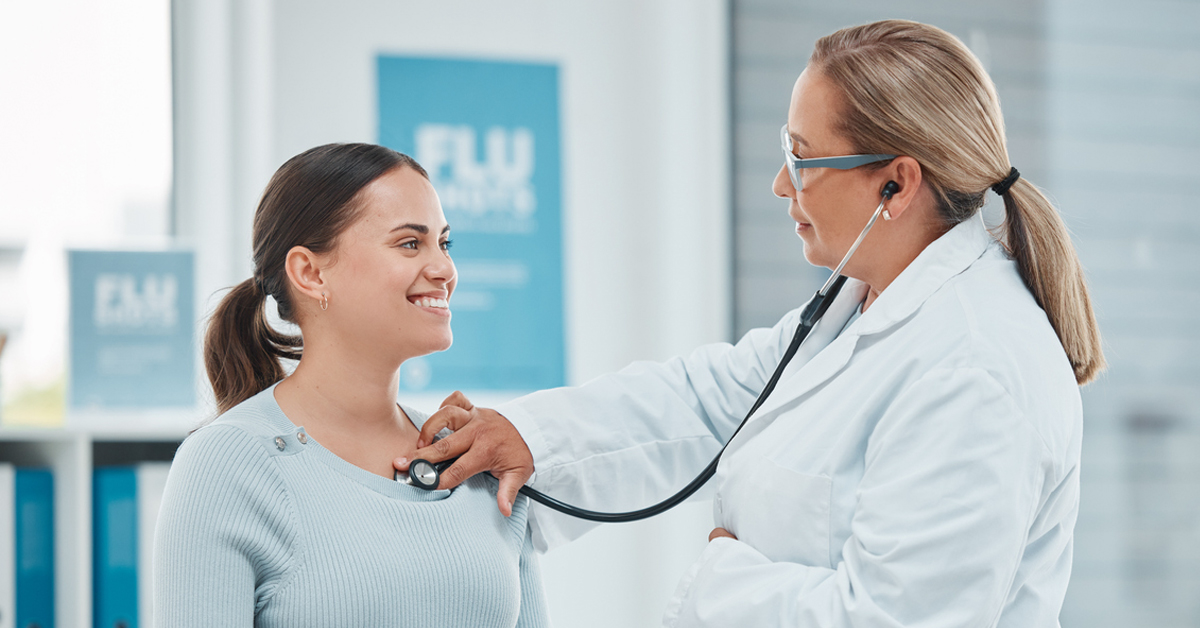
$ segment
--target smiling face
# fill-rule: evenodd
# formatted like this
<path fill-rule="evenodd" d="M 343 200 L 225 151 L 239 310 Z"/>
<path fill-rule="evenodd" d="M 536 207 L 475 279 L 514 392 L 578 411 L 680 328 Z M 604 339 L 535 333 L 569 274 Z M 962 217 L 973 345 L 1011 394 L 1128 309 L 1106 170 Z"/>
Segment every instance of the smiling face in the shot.
<path fill-rule="evenodd" d="M 402 360 L 450 348 L 452 340 L 449 303 L 456 284 L 456 270 L 448 252 L 449 228 L 437 196 L 429 181 L 411 168 L 401 166 L 379 177 L 361 191 L 361 215 L 341 234 L 322 271 L 329 286 L 329 309 L 318 314 L 327 319 L 340 341 L 347 341 L 367 353 L 374 352 L 387 361 Z"/>
<path fill-rule="evenodd" d="M 814 265 L 834 268 L 858 236 L 880 201 L 879 191 L 887 180 L 887 173 L 869 166 L 845 170 L 814 168 L 801 170 L 803 190 L 797 193 L 784 166 L 774 180 L 773 190 L 778 197 L 790 199 L 789 214 L 797 223 L 796 232 L 803 241 L 806 259 Z M 806 68 L 795 84 L 791 98 L 787 126 L 797 156 L 801 158 L 829 157 L 854 154 L 854 148 L 848 140 L 840 135 L 837 126 L 838 116 L 843 104 L 835 86 L 819 73 Z M 871 253 L 860 248 L 842 274 L 852 275 L 855 266 L 862 266 Z M 876 233 L 873 229 L 866 239 L 871 240 Z"/>

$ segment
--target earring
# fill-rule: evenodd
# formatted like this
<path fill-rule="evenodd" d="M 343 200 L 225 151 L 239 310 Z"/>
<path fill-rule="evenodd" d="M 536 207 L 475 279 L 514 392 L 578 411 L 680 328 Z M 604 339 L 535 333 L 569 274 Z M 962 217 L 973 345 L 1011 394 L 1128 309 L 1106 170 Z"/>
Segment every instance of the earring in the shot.
<path fill-rule="evenodd" d="M 323 291 L 322 296 L 322 300 L 320 306 L 322 311 L 327 310 L 328 306 L 328 298 L 327 296 Z"/>
<path fill-rule="evenodd" d="M 885 209 L 882 213 L 882 217 L 883 217 L 885 221 L 889 221 L 893 219 L 889 211 Z"/>

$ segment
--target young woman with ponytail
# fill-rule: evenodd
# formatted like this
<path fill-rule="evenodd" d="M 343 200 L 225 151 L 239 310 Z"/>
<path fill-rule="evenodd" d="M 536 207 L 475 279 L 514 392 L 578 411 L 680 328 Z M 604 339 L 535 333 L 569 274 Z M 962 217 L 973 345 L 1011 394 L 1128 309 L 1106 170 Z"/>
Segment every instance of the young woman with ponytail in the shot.
<path fill-rule="evenodd" d="M 1081 266 L 1060 217 L 1042 193 L 1009 162 L 1002 116 L 993 84 L 976 58 L 957 38 L 933 26 L 892 19 L 842 30 L 821 39 L 794 87 L 782 138 L 785 164 L 774 181 L 811 264 L 835 268 L 875 215 L 880 217 L 841 272 L 849 279 L 787 367 L 772 394 L 727 447 L 713 477 L 715 525 L 708 544 L 667 605 L 668 626 L 1002 626 L 1055 626 L 1070 576 L 1074 525 L 1078 510 L 1082 412 L 1078 387 L 1097 377 L 1105 361 Z M 598 511 L 627 511 L 653 504 L 689 482 L 731 435 L 779 363 L 805 308 L 799 306 L 771 329 L 752 330 L 734 346 L 718 343 L 662 364 L 639 363 L 575 388 L 539 392 L 491 410 L 458 400 L 425 423 L 422 440 L 447 425 L 456 433 L 415 453 L 439 461 L 472 450 L 446 472 L 456 480 L 483 471 L 525 470 L 510 481 L 517 487 L 538 470 L 533 487 L 563 501 Z M 544 548 L 573 539 L 587 527 L 535 509 L 532 521 L 535 543 Z M 1002 196 L 1007 214 L 1001 233 L 989 233 L 979 213 L 989 192 Z"/>
<path fill-rule="evenodd" d="M 427 492 L 394 480 L 391 461 L 397 452 L 414 452 L 425 414 L 397 403 L 399 366 L 407 359 L 447 349 L 452 342 L 449 304 L 457 279 L 449 252 L 449 228 L 427 174 L 413 159 L 384 147 L 366 144 L 332 144 L 311 149 L 289 160 L 272 176 L 259 205 L 253 225 L 254 275 L 233 288 L 215 310 L 203 349 L 220 416 L 188 437 L 177 452 L 165 492 L 157 531 L 154 575 L 156 624 L 175 627 L 252 626 L 545 626 L 546 612 L 523 499 L 512 505 L 509 517 L 497 512 L 495 483 L 479 476 L 451 490 Z M 269 297 L 283 319 L 299 326 L 298 337 L 275 331 L 266 318 Z M 289 376 L 280 359 L 299 360 Z"/>

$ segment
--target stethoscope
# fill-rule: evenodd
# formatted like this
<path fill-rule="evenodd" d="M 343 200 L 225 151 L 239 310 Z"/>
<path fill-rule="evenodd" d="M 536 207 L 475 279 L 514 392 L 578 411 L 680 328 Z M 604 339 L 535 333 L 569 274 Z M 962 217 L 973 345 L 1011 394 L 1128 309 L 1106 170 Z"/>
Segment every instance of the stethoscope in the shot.
<path fill-rule="evenodd" d="M 578 508 L 555 499 L 527 486 L 520 488 L 519 493 L 556 511 L 585 520 L 609 523 L 637 521 L 663 513 L 686 500 L 713 477 L 723 453 L 744 426 L 774 390 L 786 367 L 815 325 L 825 313 L 847 280 L 840 273 L 884 210 L 885 205 L 900 188 L 894 181 L 888 181 L 881 192 L 882 200 L 863 230 L 823 286 L 817 292 L 802 312 L 799 325 L 777 367 L 766 385 L 734 433 L 704 470 L 685 487 L 670 497 L 654 505 L 638 510 L 620 513 L 605 513 Z M 454 458 L 436 463 L 421 459 L 414 460 L 410 466 L 406 483 L 427 490 L 435 490 L 439 483 L 441 473 L 458 459 Z"/>

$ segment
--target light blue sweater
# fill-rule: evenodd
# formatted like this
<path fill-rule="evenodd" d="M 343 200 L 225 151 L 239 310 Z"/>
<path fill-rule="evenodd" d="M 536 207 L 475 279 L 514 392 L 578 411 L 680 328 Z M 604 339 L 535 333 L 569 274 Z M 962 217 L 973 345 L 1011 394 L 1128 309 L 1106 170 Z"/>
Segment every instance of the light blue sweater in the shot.
<path fill-rule="evenodd" d="M 540 575 L 527 524 L 528 500 L 520 496 L 509 519 L 502 516 L 495 505 L 495 481 L 479 475 L 452 491 L 428 492 L 378 476 L 342 460 L 291 423 L 275 401 L 273 385 L 189 436 L 177 452 L 166 487 L 155 540 L 154 599 L 156 625 L 172 628 L 254 626 L 262 627 L 349 626 L 434 628 L 449 627 L 539 627 L 548 625 Z M 419 427 L 428 417 L 406 407 L 404 411 Z"/>

